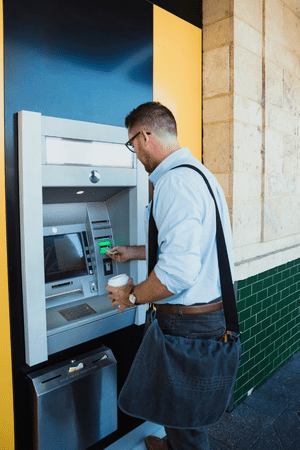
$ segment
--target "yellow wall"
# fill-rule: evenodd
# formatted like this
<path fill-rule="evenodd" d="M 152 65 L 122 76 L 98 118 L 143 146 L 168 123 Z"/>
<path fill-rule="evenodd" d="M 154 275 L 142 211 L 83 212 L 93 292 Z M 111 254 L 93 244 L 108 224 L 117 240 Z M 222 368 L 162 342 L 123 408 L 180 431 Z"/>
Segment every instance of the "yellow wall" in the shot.
<path fill-rule="evenodd" d="M 6 226 L 5 193 L 5 179 L 4 138 L 4 90 L 3 57 L 3 4 L 0 0 L 0 284 L 1 288 L 0 295 L 0 329 L 1 334 L 0 357 L 1 364 L 0 391 L 1 398 L 0 417 L 0 450 L 14 450 L 14 428 L 13 405 L 12 376 L 11 355 L 10 327 L 9 318 L 8 284 L 7 263 Z"/>
<path fill-rule="evenodd" d="M 189 147 L 195 157 L 201 160 L 202 120 L 201 116 L 202 110 L 202 85 L 201 78 L 202 64 L 201 60 L 202 46 L 202 33 L 201 29 L 154 5 L 154 32 L 153 91 L 153 101 L 159 101 L 172 111 L 178 124 L 178 139 L 181 147 Z"/>

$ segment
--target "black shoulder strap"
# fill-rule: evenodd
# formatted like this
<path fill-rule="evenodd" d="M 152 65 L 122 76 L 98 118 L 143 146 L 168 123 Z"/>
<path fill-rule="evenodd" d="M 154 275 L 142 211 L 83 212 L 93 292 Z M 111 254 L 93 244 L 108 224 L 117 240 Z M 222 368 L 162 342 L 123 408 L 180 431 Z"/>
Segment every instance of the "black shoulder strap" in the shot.
<path fill-rule="evenodd" d="M 171 170 L 181 167 L 185 167 L 190 168 L 198 172 L 203 178 L 215 203 L 216 213 L 216 229 L 217 249 L 220 279 L 225 318 L 228 331 L 239 332 L 239 327 L 235 295 L 226 245 L 223 229 L 222 225 L 216 200 L 211 187 L 205 175 L 195 166 L 185 164 L 172 168 Z M 153 270 L 157 261 L 158 237 L 158 231 L 153 216 L 153 201 L 151 205 L 149 224 L 148 251 L 148 275 Z"/>
<path fill-rule="evenodd" d="M 158 232 L 156 224 L 153 215 L 153 200 L 152 200 L 150 212 L 149 224 L 148 237 L 148 277 L 154 268 L 157 262 L 158 240 Z"/>

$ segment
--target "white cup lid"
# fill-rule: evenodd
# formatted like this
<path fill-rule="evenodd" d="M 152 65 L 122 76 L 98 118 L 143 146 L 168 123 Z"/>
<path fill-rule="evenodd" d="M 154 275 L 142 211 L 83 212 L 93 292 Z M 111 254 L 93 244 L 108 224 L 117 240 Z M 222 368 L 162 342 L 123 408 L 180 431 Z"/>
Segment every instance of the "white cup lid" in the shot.
<path fill-rule="evenodd" d="M 107 284 L 113 287 L 118 287 L 126 285 L 129 279 L 128 275 L 124 274 L 119 274 L 121 275 L 118 275 L 109 279 Z"/>

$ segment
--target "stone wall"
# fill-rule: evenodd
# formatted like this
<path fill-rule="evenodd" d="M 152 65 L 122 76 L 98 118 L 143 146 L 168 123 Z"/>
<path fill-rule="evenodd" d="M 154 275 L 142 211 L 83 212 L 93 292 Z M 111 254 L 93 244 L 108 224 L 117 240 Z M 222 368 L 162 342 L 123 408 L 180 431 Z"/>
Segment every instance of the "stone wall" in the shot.
<path fill-rule="evenodd" d="M 203 0 L 203 163 L 215 174 L 223 188 L 227 199 L 232 221 L 237 280 L 245 279 L 298 258 L 300 250 L 300 5 L 299 0 Z"/>

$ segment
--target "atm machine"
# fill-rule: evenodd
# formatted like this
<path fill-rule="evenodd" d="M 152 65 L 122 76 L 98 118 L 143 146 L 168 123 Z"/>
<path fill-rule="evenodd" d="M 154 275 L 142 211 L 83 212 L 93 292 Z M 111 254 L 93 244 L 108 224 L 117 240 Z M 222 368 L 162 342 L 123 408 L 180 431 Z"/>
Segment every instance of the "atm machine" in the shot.
<path fill-rule="evenodd" d="M 18 116 L 21 241 L 21 255 L 26 362 L 31 367 L 48 360 L 48 356 L 131 325 L 144 323 L 146 306 L 142 305 L 130 308 L 118 315 L 118 308 L 111 305 L 105 286 L 110 277 L 123 273 L 131 276 L 136 284 L 146 278 L 146 261 L 132 261 L 121 264 L 114 263 L 106 254 L 109 249 L 117 245 L 141 245 L 145 244 L 144 221 L 144 209 L 148 201 L 148 176 L 135 154 L 128 151 L 123 144 L 128 140 L 126 128 L 43 116 L 37 112 L 21 111 Z M 38 414 L 36 420 L 36 434 L 51 422 L 39 409 L 40 398 L 33 381 L 45 374 L 40 372 L 30 374 Z M 118 363 L 108 348 L 104 356 L 110 360 L 111 366 Z M 110 391 L 116 390 L 116 379 L 112 384 L 113 370 L 109 384 Z M 111 408 L 116 412 L 116 396 L 114 391 Z M 114 421 L 113 429 L 106 428 L 106 435 L 117 429 Z M 53 430 L 48 429 L 47 433 L 49 441 Z M 44 408 L 44 414 L 50 414 L 50 409 Z M 46 449 L 48 444 L 44 443 L 42 447 L 35 447 Z M 78 449 L 86 448 L 82 442 Z M 73 441 L 72 449 L 78 448 Z"/>

